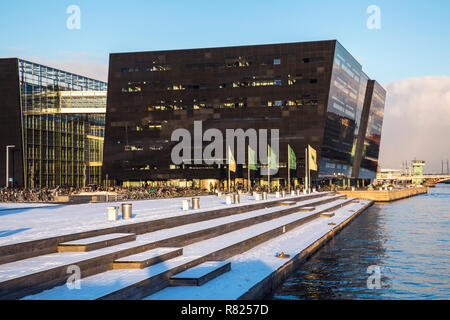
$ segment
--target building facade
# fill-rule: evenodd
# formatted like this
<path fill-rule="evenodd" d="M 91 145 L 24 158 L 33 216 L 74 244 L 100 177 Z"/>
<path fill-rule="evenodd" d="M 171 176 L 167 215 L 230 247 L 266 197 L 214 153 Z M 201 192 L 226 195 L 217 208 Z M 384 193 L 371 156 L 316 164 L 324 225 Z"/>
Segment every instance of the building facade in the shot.
<path fill-rule="evenodd" d="M 297 168 L 289 176 L 300 182 L 305 175 L 305 149 L 309 144 L 317 151 L 318 171 L 311 171 L 312 178 L 318 179 L 342 177 L 375 178 L 376 173 L 384 106 L 385 90 L 362 72 L 362 67 L 338 41 L 326 41 L 215 48 L 110 54 L 110 61 L 103 176 L 116 182 L 132 185 L 168 181 L 172 184 L 199 185 L 226 184 L 228 171 L 227 164 L 173 164 L 170 152 L 176 143 L 170 139 L 175 129 L 184 128 L 194 135 L 194 121 L 202 121 L 202 130 L 217 129 L 225 134 L 226 129 L 261 130 L 279 129 L 279 171 L 271 180 L 274 185 L 286 184 L 288 155 L 287 148 L 289 144 L 296 154 Z M 233 181 L 245 181 L 248 177 L 247 167 L 242 163 L 233 174 Z M 264 184 L 267 178 L 252 170 L 250 178 L 252 182 Z"/>
<path fill-rule="evenodd" d="M 101 170 L 103 155 L 104 125 L 105 119 L 107 83 L 20 59 L 12 58 L 10 59 L 0 59 L 0 107 L 2 111 L 0 133 L 0 186 L 13 186 L 31 188 L 53 188 L 57 186 L 69 186 L 80 187 L 91 184 L 101 184 Z M 8 150 L 8 174 L 6 170 L 6 149 L 7 145 L 15 147 Z"/>

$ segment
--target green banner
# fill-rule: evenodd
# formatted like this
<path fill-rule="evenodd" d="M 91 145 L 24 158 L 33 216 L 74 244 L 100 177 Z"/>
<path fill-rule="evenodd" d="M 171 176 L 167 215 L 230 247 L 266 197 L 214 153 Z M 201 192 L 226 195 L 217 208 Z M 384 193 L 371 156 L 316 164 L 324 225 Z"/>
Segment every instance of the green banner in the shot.
<path fill-rule="evenodd" d="M 290 145 L 288 145 L 289 164 L 290 169 L 294 170 L 297 169 L 297 165 L 295 152 L 294 151 Z"/>
<path fill-rule="evenodd" d="M 277 156 L 270 146 L 269 144 L 268 146 L 268 151 L 269 157 L 268 161 L 269 165 L 269 169 L 273 169 L 276 170 L 278 169 Z"/>
<path fill-rule="evenodd" d="M 248 165 L 250 170 L 258 170 L 256 163 L 255 151 L 249 146 L 248 149 Z"/>

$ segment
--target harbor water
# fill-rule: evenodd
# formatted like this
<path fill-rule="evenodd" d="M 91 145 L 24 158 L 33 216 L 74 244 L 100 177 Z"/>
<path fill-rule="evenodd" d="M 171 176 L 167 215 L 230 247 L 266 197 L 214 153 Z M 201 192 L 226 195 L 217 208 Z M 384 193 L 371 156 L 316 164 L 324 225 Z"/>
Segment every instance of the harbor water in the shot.
<path fill-rule="evenodd" d="M 431 188 L 429 193 L 386 204 L 377 203 L 360 215 L 309 259 L 268 298 L 273 299 L 289 299 L 300 300 L 323 299 L 418 299 L 422 300 L 439 299 L 450 299 L 450 185 L 438 184 L 435 188 Z"/>

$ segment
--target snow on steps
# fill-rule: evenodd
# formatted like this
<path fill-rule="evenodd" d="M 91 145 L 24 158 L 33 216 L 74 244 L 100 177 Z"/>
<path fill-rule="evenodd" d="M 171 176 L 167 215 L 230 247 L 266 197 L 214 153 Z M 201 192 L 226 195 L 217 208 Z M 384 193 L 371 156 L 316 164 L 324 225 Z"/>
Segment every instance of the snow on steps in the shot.
<path fill-rule="evenodd" d="M 128 223 L 105 228 L 87 230 L 80 232 L 53 236 L 0 246 L 0 265 L 38 256 L 57 252 L 57 244 L 70 241 L 113 233 L 134 233 L 138 235 L 163 229 L 169 228 L 231 215 L 239 214 L 268 207 L 277 206 L 284 199 L 269 199 L 258 201 L 248 201 L 237 204 L 229 205 L 222 204 L 221 206 L 209 209 L 205 208 L 194 210 L 177 215 L 159 219 L 151 219 L 147 221 L 133 222 Z M 305 201 L 325 196 L 331 194 L 326 192 L 321 192 L 291 197 L 290 195 L 288 198 L 295 201 Z M 177 199 L 172 200 L 177 202 Z"/>
<path fill-rule="evenodd" d="M 15 299 L 47 289 L 65 283 L 68 277 L 67 268 L 75 264 L 81 268 L 83 278 L 110 270 L 113 260 L 159 247 L 175 246 L 179 247 L 214 237 L 219 235 L 246 227 L 253 224 L 271 220 L 298 211 L 301 207 L 332 202 L 343 197 L 339 194 L 332 197 L 323 197 L 301 202 L 296 206 L 284 206 L 272 207 L 211 220 L 199 222 L 168 229 L 160 230 L 137 237 L 136 241 L 80 254 L 70 253 L 51 254 L 3 265 L 0 265 L 0 299 Z"/>
<path fill-rule="evenodd" d="M 211 239 L 194 243 L 183 248 L 183 256 L 168 260 L 147 268 L 135 270 L 112 270 L 89 277 L 83 278 L 81 290 L 69 290 L 65 284 L 35 295 L 25 297 L 25 299 L 36 299 L 40 300 L 53 299 L 87 300 L 94 299 L 142 299 L 170 285 L 171 276 L 198 265 L 206 261 L 224 260 L 248 250 L 260 244 L 285 233 L 301 225 L 314 220 L 319 217 L 321 213 L 339 209 L 351 203 L 352 199 L 345 200 L 339 199 L 332 202 L 317 206 L 313 212 L 298 212 L 272 220 L 252 225 L 246 228 L 224 234 Z"/>
<path fill-rule="evenodd" d="M 358 204 L 351 204 L 339 210 L 335 210 L 336 215 L 332 218 L 318 218 L 293 230 L 254 247 L 247 251 L 227 259 L 232 264 L 232 269 L 219 277 L 199 287 L 167 287 L 143 299 L 146 300 L 258 300 L 265 299 L 270 292 L 281 284 L 285 279 L 293 274 L 313 254 L 325 243 L 359 215 L 372 205 L 373 201 L 362 201 Z M 291 256 L 287 259 L 276 258 L 275 253 L 284 252 Z M 333 227 L 327 223 L 331 220 L 337 224 Z"/>

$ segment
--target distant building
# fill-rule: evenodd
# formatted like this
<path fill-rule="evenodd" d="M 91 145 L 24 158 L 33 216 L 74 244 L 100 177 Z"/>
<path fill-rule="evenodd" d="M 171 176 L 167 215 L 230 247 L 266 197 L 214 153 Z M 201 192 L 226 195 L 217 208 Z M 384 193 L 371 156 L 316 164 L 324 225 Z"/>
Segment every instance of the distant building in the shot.
<path fill-rule="evenodd" d="M 401 177 L 403 175 L 402 174 L 401 170 L 397 169 L 379 169 L 377 173 L 376 180 L 381 182 L 384 181 L 392 181 L 397 179 Z"/>
<path fill-rule="evenodd" d="M 413 176 L 423 176 L 424 172 L 425 161 L 421 160 L 413 160 L 412 163 Z M 424 179 L 420 178 L 413 178 L 413 183 L 420 184 L 424 183 Z"/>
<path fill-rule="evenodd" d="M 60 185 L 80 187 L 84 185 L 101 183 L 101 168 L 103 157 L 104 123 L 105 119 L 107 83 L 16 58 L 0 59 L 0 107 L 2 114 L 0 118 L 0 186 L 6 186 L 6 146 L 16 146 L 8 150 L 9 186 L 30 187 L 54 187 Z"/>
<path fill-rule="evenodd" d="M 215 127 L 224 133 L 226 129 L 280 129 L 280 170 L 271 180 L 274 186 L 286 184 L 287 170 L 287 144 L 291 145 L 297 157 L 297 170 L 290 173 L 293 180 L 301 182 L 305 173 L 305 149 L 309 143 L 317 152 L 319 171 L 311 171 L 312 178 L 319 180 L 339 177 L 375 179 L 377 169 L 386 91 L 363 72 L 361 65 L 338 41 L 325 41 L 231 47 L 111 54 L 110 61 L 103 175 L 121 184 L 136 185 L 165 181 L 175 185 L 222 185 L 227 183 L 227 165 L 186 164 L 174 165 L 171 160 L 171 151 L 176 142 L 171 142 L 171 133 L 178 128 L 185 128 L 193 134 L 193 121 L 202 119 L 204 130 Z M 233 180 L 245 184 L 248 177 L 246 165 L 238 165 L 237 173 L 233 173 Z M 263 184 L 266 178 L 252 170 L 250 178 L 254 184 Z"/>

